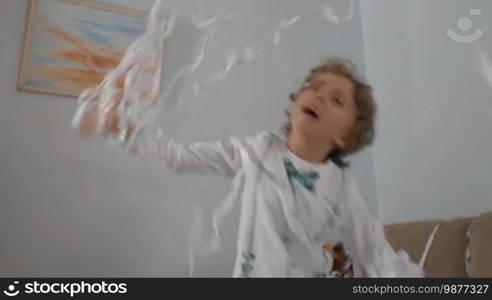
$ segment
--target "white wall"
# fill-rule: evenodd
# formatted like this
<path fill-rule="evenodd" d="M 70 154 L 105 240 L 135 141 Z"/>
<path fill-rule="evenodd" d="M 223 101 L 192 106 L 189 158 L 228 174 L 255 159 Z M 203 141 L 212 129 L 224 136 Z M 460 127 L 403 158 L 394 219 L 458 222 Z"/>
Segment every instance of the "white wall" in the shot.
<path fill-rule="evenodd" d="M 488 1 L 427 1 L 423 0 L 401 1 L 382 0 L 378 1 L 362 1 L 363 19 L 368 75 L 375 87 L 379 109 L 378 130 L 374 153 L 378 202 L 383 220 L 388 222 L 434 218 L 444 218 L 471 215 L 492 209 L 492 158 L 491 112 L 492 108 L 491 89 L 480 76 L 477 66 L 476 46 L 481 46 L 492 56 L 492 23 L 488 21 L 492 12 L 492 3 Z M 464 44 L 453 41 L 445 35 L 446 30 L 453 29 L 458 33 L 457 19 L 464 16 L 471 18 L 473 25 L 468 34 L 478 29 L 484 32 L 483 36 L 474 43 Z M 482 9 L 482 15 L 470 16 L 469 9 Z"/>
<path fill-rule="evenodd" d="M 70 129 L 70 122 L 77 105 L 74 99 L 15 91 L 28 0 L 2 0 L 0 17 L 0 276 L 186 276 L 188 271 L 186 257 L 187 235 L 191 220 L 193 203 L 202 203 L 206 213 L 223 198 L 230 184 L 220 179 L 192 176 L 174 176 L 165 169 L 108 149 L 99 142 L 82 140 Z M 353 22 L 336 26 L 316 21 L 306 27 L 293 28 L 283 39 L 285 43 L 278 52 L 267 47 L 262 59 L 232 74 L 223 84 L 189 105 L 186 115 L 173 121 L 171 125 L 176 139 L 185 142 L 223 139 L 230 135 L 247 135 L 263 130 L 279 131 L 284 120 L 284 109 L 289 102 L 287 97 L 301 82 L 308 69 L 327 55 L 344 55 L 363 67 L 363 42 L 358 6 Z M 253 1 L 167 1 L 169 7 L 177 8 L 185 15 L 197 10 L 210 16 L 218 12 L 238 12 L 252 23 L 244 28 L 223 28 L 218 41 L 219 46 L 239 31 L 247 41 L 261 46 L 268 28 L 273 28 L 283 17 L 292 17 L 318 1 L 257 0 Z M 231 275 L 235 249 L 236 212 L 227 222 L 225 237 L 226 247 L 216 254 L 198 261 L 196 275 L 227 276 Z M 366 152 L 355 158 L 354 172 L 372 209 L 376 210 L 371 154 Z M 110 2 L 148 9 L 153 1 L 113 0 Z M 348 3 L 342 0 L 333 1 L 335 9 L 346 10 Z"/>

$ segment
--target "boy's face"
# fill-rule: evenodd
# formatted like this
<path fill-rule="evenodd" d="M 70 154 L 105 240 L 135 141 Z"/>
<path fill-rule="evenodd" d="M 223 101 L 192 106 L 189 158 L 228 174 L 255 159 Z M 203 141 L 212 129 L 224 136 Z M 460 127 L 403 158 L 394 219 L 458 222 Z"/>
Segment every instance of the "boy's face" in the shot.
<path fill-rule="evenodd" d="M 339 147 L 345 147 L 346 143 L 345 138 L 349 131 L 355 120 L 356 108 L 354 101 L 354 88 L 353 84 L 349 79 L 330 73 L 322 73 L 316 75 L 301 91 L 297 96 L 291 115 L 292 129 L 293 130 L 309 139 L 321 139 Z"/>

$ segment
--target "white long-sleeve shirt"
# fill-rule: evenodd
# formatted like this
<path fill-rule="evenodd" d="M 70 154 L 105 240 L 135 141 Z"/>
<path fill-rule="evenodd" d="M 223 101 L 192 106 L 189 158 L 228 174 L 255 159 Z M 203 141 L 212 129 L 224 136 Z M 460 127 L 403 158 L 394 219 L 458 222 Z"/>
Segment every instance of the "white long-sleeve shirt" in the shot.
<path fill-rule="evenodd" d="M 424 275 L 422 268 L 410 261 L 406 251 L 395 252 L 386 240 L 382 225 L 372 218 L 353 181 L 331 161 L 321 164 L 312 164 L 297 157 L 288 149 L 286 140 L 272 133 L 262 132 L 257 135 L 244 138 L 231 138 L 223 142 L 180 144 L 169 138 L 151 145 L 136 141 L 129 145 L 129 151 L 139 153 L 152 151 L 157 158 L 164 160 L 168 167 L 178 174 L 189 173 L 200 173 L 217 174 L 232 179 L 231 201 L 240 201 L 241 209 L 237 248 L 233 277 L 333 277 L 334 258 L 322 247 L 328 242 L 331 246 L 341 242 L 351 261 L 354 277 L 420 277 Z M 317 172 L 315 192 L 310 192 L 302 187 L 300 175 L 290 176 L 286 170 L 286 158 L 294 165 L 294 172 Z"/>

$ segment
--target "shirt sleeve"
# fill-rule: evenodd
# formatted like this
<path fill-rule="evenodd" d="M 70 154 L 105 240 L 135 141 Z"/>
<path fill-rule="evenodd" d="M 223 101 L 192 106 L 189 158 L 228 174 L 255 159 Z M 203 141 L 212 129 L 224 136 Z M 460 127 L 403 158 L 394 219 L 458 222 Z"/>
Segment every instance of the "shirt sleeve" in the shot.
<path fill-rule="evenodd" d="M 412 262 L 407 253 L 402 250 L 396 252 L 387 241 L 382 224 L 370 215 L 369 211 L 358 191 L 354 180 L 348 178 L 345 184 L 345 195 L 344 208 L 341 215 L 342 221 L 342 234 L 347 248 L 351 253 L 353 261 L 355 276 L 368 277 L 424 277 L 423 269 L 419 265 Z"/>
<path fill-rule="evenodd" d="M 196 142 L 188 144 L 180 143 L 171 138 L 160 136 L 143 131 L 125 145 L 127 151 L 132 154 L 144 156 L 150 159 L 164 162 L 166 166 L 177 174 L 209 174 L 218 175 L 226 177 L 233 177 L 241 166 L 241 160 L 240 139 L 232 137 L 226 140 L 213 142 Z"/>

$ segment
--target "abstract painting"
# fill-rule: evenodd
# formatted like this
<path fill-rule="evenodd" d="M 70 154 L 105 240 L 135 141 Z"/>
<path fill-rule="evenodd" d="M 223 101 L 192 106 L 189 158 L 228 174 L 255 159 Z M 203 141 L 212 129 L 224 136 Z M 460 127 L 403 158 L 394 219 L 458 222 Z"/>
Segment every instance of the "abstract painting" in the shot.
<path fill-rule="evenodd" d="M 117 67 L 123 57 L 128 46 L 145 32 L 148 14 L 144 11 L 87 0 L 30 0 L 30 4 L 20 71 L 18 83 L 18 90 L 76 97 L 85 89 L 99 84 L 107 72 Z"/>

